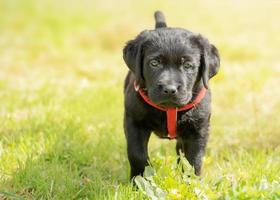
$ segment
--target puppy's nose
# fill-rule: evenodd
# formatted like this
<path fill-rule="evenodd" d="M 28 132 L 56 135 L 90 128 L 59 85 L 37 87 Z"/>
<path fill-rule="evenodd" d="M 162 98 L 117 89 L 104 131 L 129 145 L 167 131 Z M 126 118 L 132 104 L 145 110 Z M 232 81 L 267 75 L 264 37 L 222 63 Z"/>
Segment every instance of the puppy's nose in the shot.
<path fill-rule="evenodd" d="M 162 92 L 166 95 L 175 95 L 178 91 L 178 89 L 179 87 L 175 85 L 164 85 L 166 86 L 162 86 Z"/>

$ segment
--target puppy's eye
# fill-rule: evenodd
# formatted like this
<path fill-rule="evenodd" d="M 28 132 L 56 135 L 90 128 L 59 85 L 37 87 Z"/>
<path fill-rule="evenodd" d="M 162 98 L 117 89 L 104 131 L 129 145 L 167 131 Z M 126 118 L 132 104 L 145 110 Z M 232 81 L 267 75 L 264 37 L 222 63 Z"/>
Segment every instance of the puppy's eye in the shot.
<path fill-rule="evenodd" d="M 186 68 L 187 69 L 193 67 L 193 64 L 185 59 L 183 56 L 181 59 L 181 62 L 185 69 Z"/>
<path fill-rule="evenodd" d="M 150 66 L 154 67 L 158 67 L 160 64 L 158 60 L 152 59 L 154 60 L 152 60 L 149 62 Z"/>
<path fill-rule="evenodd" d="M 189 62 L 186 62 L 182 65 L 187 69 L 193 67 L 193 64 Z"/>

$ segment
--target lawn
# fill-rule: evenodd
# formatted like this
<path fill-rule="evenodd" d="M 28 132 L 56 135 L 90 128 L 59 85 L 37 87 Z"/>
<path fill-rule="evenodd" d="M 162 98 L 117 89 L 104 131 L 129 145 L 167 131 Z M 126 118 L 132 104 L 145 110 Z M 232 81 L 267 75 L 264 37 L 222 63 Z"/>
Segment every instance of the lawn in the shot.
<path fill-rule="evenodd" d="M 261 1 L 248 0 L 212 1 L 193 0 L 189 1 L 121 1 L 91 1 L 85 0 L 71 1 L 1 0 L 0 5 L 0 194 L 0 199 L 160 199 L 280 199 L 280 59 L 279 55 L 280 39 L 279 34 L 280 2 L 275 0 Z M 192 169 L 186 161 L 177 167 L 174 141 L 161 140 L 152 135 L 149 147 L 152 167 L 147 168 L 144 178 L 137 177 L 138 190 L 132 187 L 129 181 L 129 165 L 126 155 L 126 144 L 122 126 L 123 108 L 123 82 L 127 69 L 122 59 L 122 49 L 126 41 L 133 38 L 144 29 L 152 29 L 154 25 L 153 12 L 158 9 L 164 10 L 168 25 L 175 27 L 184 27 L 195 32 L 203 33 L 221 52 L 221 69 L 218 75 L 210 81 L 213 97 L 211 132 L 201 177 L 195 177 Z M 186 170 L 182 174 L 181 166 Z"/>

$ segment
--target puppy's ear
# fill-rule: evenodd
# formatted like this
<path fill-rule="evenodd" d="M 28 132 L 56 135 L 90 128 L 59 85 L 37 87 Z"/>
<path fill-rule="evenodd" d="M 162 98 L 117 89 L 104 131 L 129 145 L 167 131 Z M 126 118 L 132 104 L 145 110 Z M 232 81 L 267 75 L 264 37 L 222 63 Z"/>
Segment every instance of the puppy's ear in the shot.
<path fill-rule="evenodd" d="M 214 45 L 210 44 L 208 40 L 200 35 L 193 37 L 192 40 L 199 46 L 201 53 L 201 58 L 200 65 L 201 69 L 200 71 L 204 86 L 206 87 L 204 88 L 208 88 L 208 80 L 217 74 L 218 71 L 220 66 L 220 58 L 219 53 L 217 49 Z"/>
<path fill-rule="evenodd" d="M 128 67 L 134 74 L 136 78 L 136 80 L 140 86 L 143 86 L 144 82 L 143 71 L 142 73 L 143 59 L 143 51 L 142 47 L 143 47 L 141 40 L 139 40 L 139 38 L 134 39 L 136 40 L 130 40 L 126 45 L 123 50 L 123 58 L 125 62 Z"/>

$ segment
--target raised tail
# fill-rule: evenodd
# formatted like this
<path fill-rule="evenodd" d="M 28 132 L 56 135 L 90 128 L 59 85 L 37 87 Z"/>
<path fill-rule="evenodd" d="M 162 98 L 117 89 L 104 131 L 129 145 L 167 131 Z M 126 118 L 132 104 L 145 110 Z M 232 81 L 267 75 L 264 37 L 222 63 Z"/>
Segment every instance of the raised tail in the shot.
<path fill-rule="evenodd" d="M 156 11 L 154 14 L 155 19 L 156 23 L 155 26 L 156 30 L 158 28 L 163 28 L 167 27 L 165 20 L 164 14 L 160 11 Z"/>

